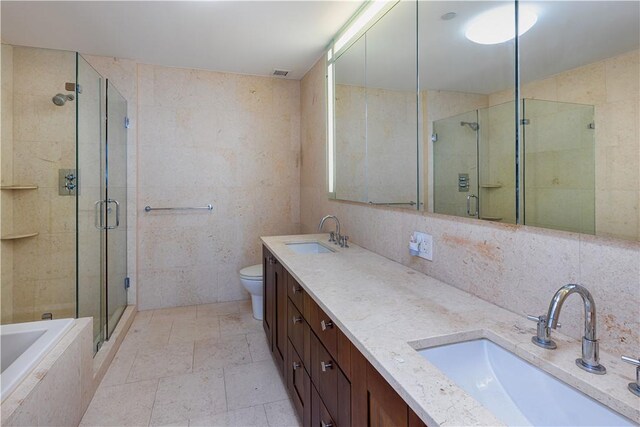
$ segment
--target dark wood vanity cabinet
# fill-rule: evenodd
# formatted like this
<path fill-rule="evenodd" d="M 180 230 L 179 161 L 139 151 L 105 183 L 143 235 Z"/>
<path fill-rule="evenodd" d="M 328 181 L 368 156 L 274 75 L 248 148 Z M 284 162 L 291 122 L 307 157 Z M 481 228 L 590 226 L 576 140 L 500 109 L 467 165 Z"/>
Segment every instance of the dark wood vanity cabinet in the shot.
<path fill-rule="evenodd" d="M 263 248 L 263 267 L 264 287 L 263 304 L 264 302 L 263 327 L 266 333 L 268 342 L 277 365 L 282 375 L 285 374 L 284 367 L 287 350 L 287 330 L 286 326 L 287 304 L 287 293 L 286 289 L 288 273 L 273 255 L 265 248 Z"/>
<path fill-rule="evenodd" d="M 304 426 L 323 427 L 341 427 L 346 426 L 365 427 L 426 427 L 404 401 L 357 349 L 324 311 L 264 246 L 263 255 L 265 288 L 264 295 L 264 327 L 273 357 L 280 369 L 296 410 Z"/>

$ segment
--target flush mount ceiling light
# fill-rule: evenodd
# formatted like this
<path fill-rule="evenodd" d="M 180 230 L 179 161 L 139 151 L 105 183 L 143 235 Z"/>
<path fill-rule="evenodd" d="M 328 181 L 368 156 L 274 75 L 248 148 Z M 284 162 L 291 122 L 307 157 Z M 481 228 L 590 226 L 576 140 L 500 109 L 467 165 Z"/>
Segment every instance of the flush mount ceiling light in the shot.
<path fill-rule="evenodd" d="M 468 24 L 465 34 L 466 38 L 476 43 L 480 44 L 489 45 L 502 43 L 510 40 L 515 37 L 515 15 L 514 4 L 490 10 L 479 15 Z M 538 17 L 534 10 L 530 8 L 521 6 L 519 9 L 518 35 L 520 36 L 527 32 L 537 21 Z"/>

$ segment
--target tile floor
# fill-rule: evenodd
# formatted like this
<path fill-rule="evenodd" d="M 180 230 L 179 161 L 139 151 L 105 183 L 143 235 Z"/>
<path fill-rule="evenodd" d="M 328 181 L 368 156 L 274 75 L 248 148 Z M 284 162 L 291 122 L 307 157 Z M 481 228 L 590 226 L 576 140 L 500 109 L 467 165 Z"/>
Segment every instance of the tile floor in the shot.
<path fill-rule="evenodd" d="M 81 426 L 273 426 L 291 427 L 299 425 L 291 403 L 271 357 L 261 323 L 252 318 L 249 300 L 184 307 L 144 311 L 138 313 L 110 367 L 81 422 Z"/>

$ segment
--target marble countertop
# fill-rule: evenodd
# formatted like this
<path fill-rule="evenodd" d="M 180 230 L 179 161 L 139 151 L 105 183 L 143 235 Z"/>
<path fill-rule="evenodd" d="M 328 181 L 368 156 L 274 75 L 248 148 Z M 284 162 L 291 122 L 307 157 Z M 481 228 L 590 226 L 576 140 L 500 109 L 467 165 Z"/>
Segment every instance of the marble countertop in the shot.
<path fill-rule="evenodd" d="M 635 369 L 620 360 L 619 355 L 609 354 L 601 347 L 601 362 L 607 369 L 607 374 L 601 376 L 588 373 L 575 366 L 575 359 L 581 355 L 581 343 L 554 330 L 553 337 L 559 347 L 551 352 L 531 344 L 531 336 L 535 334 L 535 323 L 527 319 L 421 273 L 353 244 L 344 249 L 327 243 L 327 234 L 262 237 L 262 241 L 389 383 L 430 427 L 437 425 L 504 425 L 496 417 L 414 350 L 426 347 L 479 338 L 487 338 L 499 345 L 636 422 L 640 423 L 640 399 L 628 391 L 627 384 L 635 379 Z M 287 247 L 287 242 L 319 241 L 334 249 L 334 253 L 312 254 L 297 254 Z M 583 322 L 583 319 L 562 318 L 563 322 Z"/>

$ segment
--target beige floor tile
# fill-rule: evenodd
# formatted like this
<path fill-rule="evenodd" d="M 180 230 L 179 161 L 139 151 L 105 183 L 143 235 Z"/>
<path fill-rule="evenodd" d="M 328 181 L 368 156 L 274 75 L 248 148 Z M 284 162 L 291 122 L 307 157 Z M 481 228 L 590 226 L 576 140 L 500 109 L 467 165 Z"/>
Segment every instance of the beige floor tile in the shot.
<path fill-rule="evenodd" d="M 271 352 L 269 348 L 264 330 L 260 332 L 247 334 L 247 338 L 251 355 L 252 361 L 255 362 L 266 360 L 269 360 L 271 357 Z"/>
<path fill-rule="evenodd" d="M 287 395 L 281 378 L 273 361 L 268 360 L 249 364 L 229 367 L 224 369 L 228 404 L 229 409 L 235 409 L 244 408 L 260 404 L 274 402 L 286 399 Z"/>
<path fill-rule="evenodd" d="M 196 319 L 196 306 L 194 305 L 192 306 L 186 306 L 166 308 L 153 310 L 153 315 L 151 321 L 154 322 L 160 320 Z"/>
<path fill-rule="evenodd" d="M 197 307 L 197 318 L 208 317 L 212 317 L 231 314 L 242 313 L 251 311 L 251 304 L 250 300 L 243 300 L 239 301 L 233 301 L 199 305 Z"/>
<path fill-rule="evenodd" d="M 193 370 L 194 372 L 236 365 L 252 363 L 252 361 L 246 336 L 242 335 L 235 335 L 231 336 L 195 342 Z"/>
<path fill-rule="evenodd" d="M 138 311 L 133 321 L 132 326 L 143 326 L 149 324 L 153 314 L 153 310 L 145 310 L 141 311 Z"/>
<path fill-rule="evenodd" d="M 221 335 L 223 336 L 227 335 L 242 334 L 255 333 L 263 331 L 262 322 L 253 318 L 251 312 L 241 312 L 243 313 L 238 313 L 220 316 L 220 321 Z"/>
<path fill-rule="evenodd" d="M 220 337 L 220 332 L 219 321 L 218 317 L 210 317 L 212 318 L 194 319 L 179 319 L 174 321 L 169 339 L 169 343 L 190 342 L 210 339 Z"/>
<path fill-rule="evenodd" d="M 163 320 L 146 323 L 132 324 L 121 345 L 120 350 L 128 350 L 161 345 L 168 343 L 172 325 L 172 321 Z"/>
<path fill-rule="evenodd" d="M 150 423 L 163 425 L 168 423 L 183 422 L 184 420 L 201 418 L 219 413 L 226 412 L 227 408 L 224 377 L 222 369 L 216 369 L 207 371 L 164 378 L 160 379 Z"/>
<path fill-rule="evenodd" d="M 294 408 L 291 400 L 287 399 L 279 402 L 268 403 L 264 405 L 269 425 L 269 426 L 286 427 L 300 427 L 301 425 Z"/>
<path fill-rule="evenodd" d="M 193 355 L 193 343 L 179 343 L 160 346 L 153 346 L 139 349 L 127 379 L 128 383 L 145 379 L 160 378 L 175 375 L 190 373 L 192 369 Z"/>
<path fill-rule="evenodd" d="M 266 414 L 263 405 L 226 412 L 203 418 L 195 419 L 190 420 L 189 427 L 207 427 L 211 426 L 220 427 L 264 427 L 268 426 Z"/>
<path fill-rule="evenodd" d="M 145 426 L 149 423 L 158 384 L 158 380 L 150 380 L 126 384 L 104 387 L 99 387 L 81 422 L 80 426 Z"/>
<path fill-rule="evenodd" d="M 131 347 L 125 348 L 121 347 L 116 354 L 99 386 L 108 386 L 126 383 L 130 371 L 133 365 L 137 352 L 137 348 Z"/>

